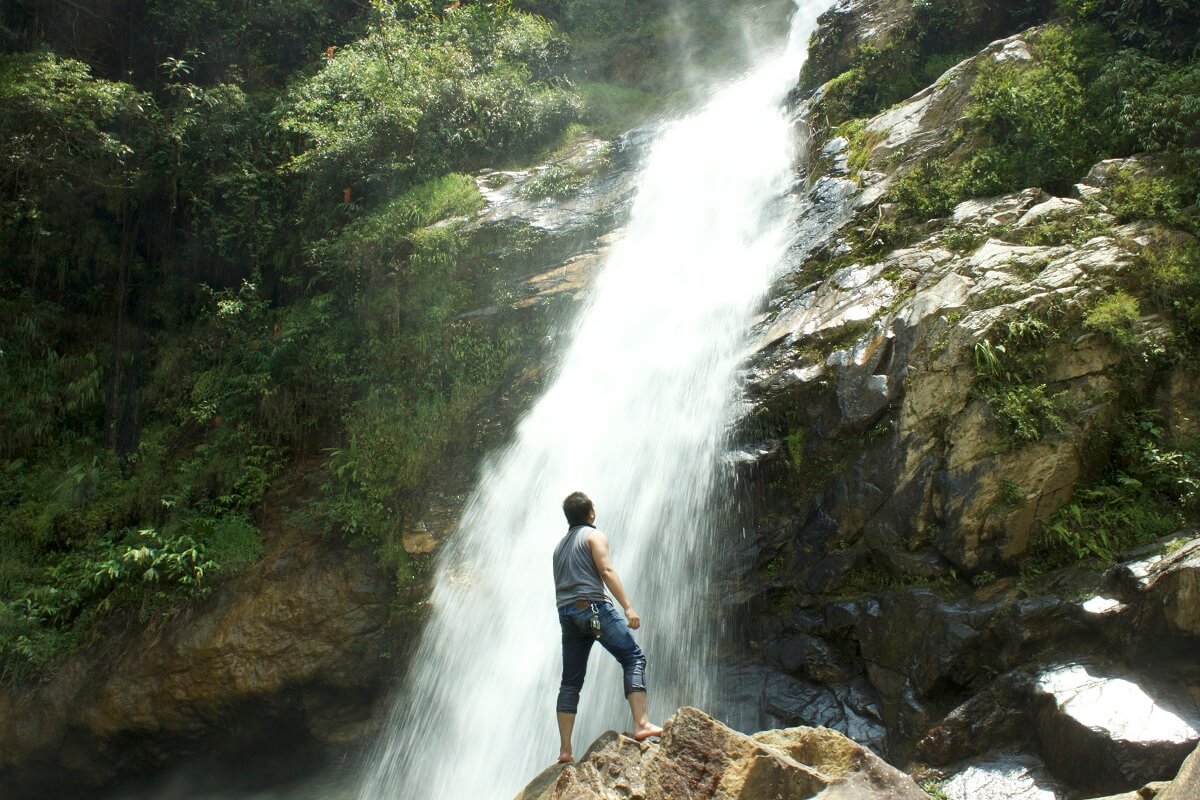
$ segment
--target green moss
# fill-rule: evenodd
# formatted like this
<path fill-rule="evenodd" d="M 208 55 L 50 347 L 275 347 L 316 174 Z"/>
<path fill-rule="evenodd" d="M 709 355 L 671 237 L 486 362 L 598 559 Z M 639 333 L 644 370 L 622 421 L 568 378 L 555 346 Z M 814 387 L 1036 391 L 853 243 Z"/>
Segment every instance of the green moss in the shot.
<path fill-rule="evenodd" d="M 1084 326 L 1107 336 L 1121 347 L 1130 348 L 1134 345 L 1134 324 L 1140 315 L 1138 300 L 1122 291 L 1117 292 L 1102 299 L 1089 310 L 1084 319 Z"/>
<path fill-rule="evenodd" d="M 805 441 L 807 433 L 806 429 L 802 427 L 798 427 L 789 431 L 785 438 L 785 442 L 793 469 L 798 472 L 803 470 L 805 466 Z"/>
<path fill-rule="evenodd" d="M 1000 490 L 995 505 L 997 510 L 1004 512 L 1015 510 L 1025 505 L 1028 492 L 1023 486 L 1010 478 L 1006 477 L 1000 480 L 999 485 Z"/>
<path fill-rule="evenodd" d="M 868 130 L 866 126 L 867 120 L 863 118 L 848 120 L 837 127 L 830 133 L 831 137 L 842 136 L 848 140 L 847 166 L 852 177 L 857 177 L 860 172 L 865 169 L 874 150 L 887 136 L 882 133 Z"/>
<path fill-rule="evenodd" d="M 262 555 L 262 542 L 259 529 L 243 516 L 236 514 L 229 514 L 216 519 L 208 518 L 193 519 L 188 526 L 195 538 L 205 542 L 208 557 L 224 572 L 232 572 L 242 570 L 256 563 Z"/>

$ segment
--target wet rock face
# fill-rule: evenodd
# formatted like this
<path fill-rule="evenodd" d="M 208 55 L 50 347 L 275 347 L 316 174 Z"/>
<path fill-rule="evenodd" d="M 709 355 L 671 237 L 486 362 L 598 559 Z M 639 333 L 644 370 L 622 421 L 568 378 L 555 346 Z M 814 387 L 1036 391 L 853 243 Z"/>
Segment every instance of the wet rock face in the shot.
<path fill-rule="evenodd" d="M 871 262 L 847 265 L 819 283 L 779 297 L 759 330 L 747 388 L 758 404 L 794 421 L 787 447 L 794 462 L 846 464 L 839 472 L 822 469 L 813 475 L 812 514 L 835 522 L 839 547 L 862 541 L 892 572 L 911 572 L 926 555 L 971 572 L 1013 560 L 1025 551 L 1032 533 L 1066 502 L 1086 463 L 1077 445 L 1110 425 L 1115 411 L 1110 399 L 1114 386 L 1111 372 L 1124 357 L 1115 346 L 1097 335 L 1062 340 L 1046 338 L 1046 391 L 1084 410 L 1058 434 L 1033 440 L 1008 434 L 978 390 L 977 346 L 1000 344 L 1013 324 L 1052 312 L 1054 326 L 1068 327 L 1091 301 L 1111 290 L 1134 265 L 1136 228 L 1121 229 L 1115 237 L 1098 237 L 1077 248 L 1019 245 L 986 236 L 1033 214 L 1049 213 L 1044 195 L 1035 191 L 961 205 L 955 213 L 985 240 L 967 252 L 948 248 L 949 229 Z"/>
<path fill-rule="evenodd" d="M 861 46 L 867 44 L 881 48 L 901 33 L 914 16 L 913 4 L 904 0 L 839 0 L 819 18 L 819 28 L 811 45 L 809 59 L 802 76 L 802 84 L 811 88 L 819 85 L 849 68 L 854 55 Z"/>
<path fill-rule="evenodd" d="M 613 731 L 602 735 L 575 765 L 550 767 L 517 796 L 517 800 L 617 799 L 664 800 L 755 800 L 774 797 L 796 798 L 837 797 L 846 800 L 922 800 L 928 797 L 911 779 L 859 745 L 832 730 L 817 728 L 775 730 L 747 736 L 729 728 L 696 709 L 682 708 L 665 726 L 661 744 L 638 743 Z"/>
<path fill-rule="evenodd" d="M 1194 369 L 1177 364 L 1132 387 L 1121 348 L 1083 323 L 1095 303 L 1137 279 L 1141 252 L 1185 235 L 1147 224 L 1119 225 L 1101 204 L 1115 171 L 1155 171 L 1153 158 L 1099 163 L 1066 198 L 1036 188 L 963 202 L 944 220 L 896 220 L 886 194 L 894 177 L 930 158 L 965 158 L 975 143 L 950 135 L 969 101 L 974 76 L 989 62 L 1033 62 L 1028 33 L 1000 40 L 948 71 L 935 85 L 867 122 L 871 150 L 850 155 L 846 139 L 824 141 L 801 175 L 791 273 L 778 282 L 754 336 L 745 379 L 744 433 L 732 458 L 755 509 L 751 536 L 731 552 L 731 591 L 746 605 L 749 648 L 730 668 L 741 700 L 758 696 L 758 720 L 770 724 L 823 724 L 870 744 L 898 764 L 913 757 L 936 767 L 948 797 L 1067 799 L 1082 789 L 1116 792 L 1169 776 L 1196 740 L 1156 733 L 1164 716 L 1147 712 L 1133 731 L 1078 718 L 1050 687 L 1072 675 L 1053 671 L 1063 665 L 1088 665 L 1110 698 L 1133 686 L 1190 725 L 1200 696 L 1200 664 L 1195 553 L 1189 545 L 1136 556 L 1110 576 L 1073 569 L 1027 585 L 1014 577 L 1046 523 L 1105 465 L 1112 435 L 1131 395 L 1150 396 L 1172 431 L 1194 431 L 1197 412 Z M 1032 422 L 1003 412 L 1006 387 L 980 361 L 1001 352 L 1002 370 L 1035 363 L 1028 381 L 1068 412 Z M 1144 315 L 1133 324 L 1139 342 L 1164 341 L 1167 319 Z M 904 246 L 888 248 L 875 234 L 886 221 L 905 225 Z M 1108 771 L 1079 767 L 1100 758 Z M 1060 231 L 1097 231 L 1089 240 Z"/>

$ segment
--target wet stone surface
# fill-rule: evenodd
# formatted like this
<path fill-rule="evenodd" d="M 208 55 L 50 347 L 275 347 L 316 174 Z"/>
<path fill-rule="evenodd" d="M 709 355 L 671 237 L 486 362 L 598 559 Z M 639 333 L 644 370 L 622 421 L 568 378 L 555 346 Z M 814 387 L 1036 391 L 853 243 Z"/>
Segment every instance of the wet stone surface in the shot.
<path fill-rule="evenodd" d="M 1124 674 L 1090 664 L 1067 664 L 1040 672 L 1035 682 L 1036 726 L 1043 756 L 1053 772 L 1076 786 L 1095 793 L 1127 791 L 1148 782 L 1172 775 L 1200 740 L 1200 715 L 1193 699 L 1173 685 L 1161 684 L 1140 676 Z"/>
<path fill-rule="evenodd" d="M 1033 755 L 1015 752 L 997 753 L 970 763 L 941 785 L 941 791 L 948 800 L 1066 800 L 1071 794 L 1047 772 L 1044 764 Z"/>

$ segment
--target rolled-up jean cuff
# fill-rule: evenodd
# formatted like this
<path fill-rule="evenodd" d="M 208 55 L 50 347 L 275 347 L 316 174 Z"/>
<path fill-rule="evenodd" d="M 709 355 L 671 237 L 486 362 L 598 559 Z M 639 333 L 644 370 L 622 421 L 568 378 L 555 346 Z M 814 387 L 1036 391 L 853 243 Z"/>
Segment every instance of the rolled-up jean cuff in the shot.
<path fill-rule="evenodd" d="M 639 650 L 631 663 L 623 664 L 623 678 L 624 694 L 627 696 L 634 693 L 646 692 L 645 667 L 645 660 Z"/>

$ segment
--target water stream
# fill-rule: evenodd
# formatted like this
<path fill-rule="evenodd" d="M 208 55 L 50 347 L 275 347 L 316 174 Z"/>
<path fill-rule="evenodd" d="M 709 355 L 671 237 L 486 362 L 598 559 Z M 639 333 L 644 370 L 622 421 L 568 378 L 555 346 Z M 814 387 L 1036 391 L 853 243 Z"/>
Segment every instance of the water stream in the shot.
<path fill-rule="evenodd" d="M 711 669 L 722 628 L 710 595 L 714 498 L 747 330 L 785 250 L 796 143 L 781 102 L 798 75 L 808 38 L 828 0 L 798 0 L 789 40 L 783 52 L 763 54 L 754 70 L 719 91 L 696 114 L 665 126 L 650 150 L 625 235 L 614 247 L 578 318 L 555 379 L 518 427 L 510 445 L 490 460 L 439 563 L 429 622 L 359 792 L 362 800 L 510 798 L 558 753 L 553 711 L 561 661 L 549 555 L 566 528 L 559 504 L 569 491 L 585 490 L 597 504 L 597 525 L 609 534 L 614 560 L 644 624 L 637 636 L 647 654 L 651 717 L 660 722 L 682 704 L 704 707 L 715 695 Z M 604 729 L 630 727 L 619 671 L 608 655 L 595 648 L 574 739 L 578 754 Z"/>

